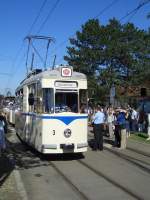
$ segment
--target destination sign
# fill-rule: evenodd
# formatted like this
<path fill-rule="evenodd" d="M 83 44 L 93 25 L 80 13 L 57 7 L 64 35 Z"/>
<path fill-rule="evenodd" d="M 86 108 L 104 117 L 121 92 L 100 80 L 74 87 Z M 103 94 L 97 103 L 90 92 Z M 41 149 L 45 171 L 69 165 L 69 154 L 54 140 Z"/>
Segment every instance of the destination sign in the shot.
<path fill-rule="evenodd" d="M 66 88 L 77 88 L 77 82 L 64 82 L 56 81 L 55 83 L 55 87 Z"/>

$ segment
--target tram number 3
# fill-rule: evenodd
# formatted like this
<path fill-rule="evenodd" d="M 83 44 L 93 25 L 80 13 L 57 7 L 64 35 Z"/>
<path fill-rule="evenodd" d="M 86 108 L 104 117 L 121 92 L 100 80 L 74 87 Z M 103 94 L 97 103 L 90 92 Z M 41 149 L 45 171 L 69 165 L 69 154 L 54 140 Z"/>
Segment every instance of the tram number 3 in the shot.
<path fill-rule="evenodd" d="M 55 130 L 53 130 L 53 135 L 55 135 Z"/>

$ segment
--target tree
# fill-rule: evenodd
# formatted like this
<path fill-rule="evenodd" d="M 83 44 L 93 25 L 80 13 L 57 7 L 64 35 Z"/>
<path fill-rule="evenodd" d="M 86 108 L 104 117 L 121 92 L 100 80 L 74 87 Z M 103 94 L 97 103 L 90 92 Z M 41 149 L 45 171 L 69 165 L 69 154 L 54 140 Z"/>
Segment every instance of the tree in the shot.
<path fill-rule="evenodd" d="M 135 24 L 129 23 L 122 25 L 118 20 L 114 19 L 109 20 L 109 23 L 105 26 L 100 24 L 97 19 L 91 19 L 81 26 L 81 31 L 76 31 L 76 38 L 70 38 L 71 47 L 67 47 L 67 54 L 64 58 L 70 65 L 74 66 L 74 69 L 87 75 L 89 88 L 93 92 L 92 95 L 97 97 L 100 92 L 105 88 L 105 93 L 107 97 L 112 84 L 120 85 L 124 85 L 140 84 L 144 78 L 148 77 L 149 72 L 150 56 L 150 32 L 139 29 L 133 25 Z"/>

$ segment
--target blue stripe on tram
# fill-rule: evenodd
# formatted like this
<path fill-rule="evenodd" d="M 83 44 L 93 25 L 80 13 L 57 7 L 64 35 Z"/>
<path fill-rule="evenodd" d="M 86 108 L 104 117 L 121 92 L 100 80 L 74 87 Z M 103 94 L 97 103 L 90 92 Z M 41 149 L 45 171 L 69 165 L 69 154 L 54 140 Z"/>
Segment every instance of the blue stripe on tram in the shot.
<path fill-rule="evenodd" d="M 66 124 L 67 125 L 68 125 L 73 121 L 79 119 L 86 119 L 89 117 L 87 116 L 51 116 L 45 115 L 47 116 L 40 115 L 36 115 L 35 113 L 30 114 L 32 113 L 22 113 L 23 115 L 34 116 L 35 118 L 35 114 L 36 116 L 36 118 L 45 119 L 54 119 L 59 120 Z"/>

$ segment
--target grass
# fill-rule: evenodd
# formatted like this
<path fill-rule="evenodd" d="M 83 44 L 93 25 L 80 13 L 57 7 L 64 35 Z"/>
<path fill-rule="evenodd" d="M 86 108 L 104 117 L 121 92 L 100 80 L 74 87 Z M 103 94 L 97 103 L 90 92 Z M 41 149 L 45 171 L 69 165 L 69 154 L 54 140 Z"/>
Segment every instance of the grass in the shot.
<path fill-rule="evenodd" d="M 131 135 L 129 138 L 137 141 L 142 142 L 149 144 L 150 144 L 150 140 L 147 141 L 146 138 L 147 140 L 148 136 L 146 133 L 142 133 L 136 132 L 132 134 Z"/>

